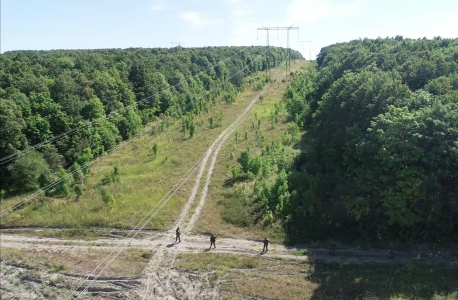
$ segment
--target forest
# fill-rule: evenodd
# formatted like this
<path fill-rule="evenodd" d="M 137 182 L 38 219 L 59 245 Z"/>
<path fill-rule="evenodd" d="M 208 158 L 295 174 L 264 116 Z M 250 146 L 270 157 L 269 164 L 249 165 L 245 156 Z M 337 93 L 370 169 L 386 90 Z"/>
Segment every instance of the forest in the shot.
<path fill-rule="evenodd" d="M 458 39 L 406 39 L 398 35 L 394 38 L 362 39 L 333 45 L 323 48 L 317 57 L 315 65 L 310 64 L 306 71 L 297 74 L 284 95 L 284 99 L 289 116 L 304 132 L 299 145 L 301 153 L 285 172 L 278 175 L 276 183 L 263 189 L 255 189 L 256 196 L 276 218 L 281 220 L 291 240 L 360 238 L 374 240 L 382 237 L 387 240 L 438 242 L 458 239 Z"/>
<path fill-rule="evenodd" d="M 254 72 L 277 66 L 285 60 L 287 49 L 271 47 L 266 57 L 264 47 L 220 47 L 188 48 L 176 47 L 171 49 L 145 48 L 86 50 L 19 51 L 6 52 L 0 56 L 0 157 L 2 161 L 0 168 L 0 197 L 29 192 L 47 186 L 58 178 L 64 178 L 70 170 L 77 170 L 88 162 L 112 149 L 122 141 L 127 140 L 139 133 L 149 123 L 162 116 L 175 116 L 185 114 L 197 114 L 208 109 L 217 98 L 230 102 L 236 93 L 244 89 L 245 77 Z M 63 181 L 47 194 L 60 196 L 69 193 L 68 183 Z M 291 59 L 301 57 L 297 51 L 290 51 Z M 83 168 L 81 172 L 75 173 L 74 177 L 82 177 L 88 170 Z M 192 131 L 192 122 L 188 123 L 187 130 Z M 82 188 L 75 185 L 75 192 Z"/>

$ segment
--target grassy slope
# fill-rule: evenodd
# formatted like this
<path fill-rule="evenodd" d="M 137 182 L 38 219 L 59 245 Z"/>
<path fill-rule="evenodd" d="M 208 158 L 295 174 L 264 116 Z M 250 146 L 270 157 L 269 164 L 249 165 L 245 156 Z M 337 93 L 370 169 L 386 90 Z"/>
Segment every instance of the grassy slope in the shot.
<path fill-rule="evenodd" d="M 146 134 L 117 150 L 110 155 L 103 158 L 92 167 L 90 176 L 86 179 L 83 196 L 76 200 L 74 195 L 58 199 L 47 199 L 43 204 L 35 203 L 10 214 L 1 221 L 4 226 L 44 226 L 61 227 L 88 226 L 132 227 L 140 221 L 144 216 L 163 196 L 177 181 L 204 153 L 221 132 L 225 128 L 231 124 L 258 92 L 253 91 L 253 86 L 256 82 L 252 85 L 247 86 L 244 92 L 238 95 L 236 103 L 230 104 L 217 100 L 217 104 L 209 112 L 198 117 L 195 123 L 203 122 L 201 126 L 197 125 L 195 134 L 192 139 L 184 138 L 181 132 L 181 122 L 177 122 L 164 133 L 157 136 Z M 195 182 L 191 179 L 172 199 L 150 223 L 149 228 L 167 228 L 177 218 L 189 195 L 191 186 Z M 100 184 L 102 178 L 113 171 L 114 166 L 119 166 L 120 182 L 106 186 L 115 198 L 115 202 L 111 210 L 101 201 Z M 209 129 L 208 120 L 209 116 L 217 116 L 222 110 L 224 115 L 221 127 Z M 1 203 L 2 210 L 17 202 L 20 198 L 14 198 Z M 159 146 L 158 157 L 154 157 L 152 149 L 154 142 Z M 263 74 L 259 73 L 252 76 L 259 77 Z"/>
<path fill-rule="evenodd" d="M 253 184 L 253 182 L 246 183 L 242 182 L 235 183 L 231 182 L 232 175 L 227 165 L 235 165 L 240 167 L 237 160 L 242 152 L 249 148 L 252 154 L 261 154 L 262 146 L 256 138 L 256 129 L 252 129 L 252 122 L 255 122 L 255 114 L 261 121 L 261 128 L 265 135 L 265 144 L 269 144 L 274 140 L 281 140 L 283 135 L 287 128 L 286 116 L 272 129 L 269 118 L 276 102 L 283 99 L 283 94 L 290 81 L 280 83 L 273 83 L 262 101 L 255 106 L 223 146 L 220 152 L 213 172 L 212 179 L 207 196 L 207 200 L 202 210 L 201 216 L 197 222 L 195 230 L 202 233 L 211 232 L 228 237 L 239 237 L 260 239 L 268 235 L 270 240 L 277 242 L 283 241 L 284 237 L 282 228 L 277 224 L 265 228 L 260 225 L 252 225 L 254 221 L 249 209 L 253 204 L 244 200 L 246 198 L 234 196 L 238 193 L 243 193 L 244 186 Z M 292 64 L 292 71 L 296 70 L 303 66 L 303 61 Z M 291 156 L 298 150 L 287 147 Z M 238 132 L 238 143 L 235 143 L 235 132 Z M 249 132 L 247 141 L 244 137 L 245 130 Z M 232 161 L 230 157 L 232 151 L 234 157 Z"/>
<path fill-rule="evenodd" d="M 348 265 L 313 263 L 303 261 L 256 257 L 227 254 L 202 253 L 200 254 L 180 254 L 176 264 L 177 268 L 182 271 L 214 272 L 212 280 L 216 283 L 220 282 L 220 290 L 223 295 L 227 295 L 227 299 L 309 299 L 313 300 L 324 299 L 359 299 L 363 300 L 382 299 L 416 299 L 447 300 L 458 299 L 458 273 L 456 269 L 436 267 L 425 267 L 413 265 Z"/>

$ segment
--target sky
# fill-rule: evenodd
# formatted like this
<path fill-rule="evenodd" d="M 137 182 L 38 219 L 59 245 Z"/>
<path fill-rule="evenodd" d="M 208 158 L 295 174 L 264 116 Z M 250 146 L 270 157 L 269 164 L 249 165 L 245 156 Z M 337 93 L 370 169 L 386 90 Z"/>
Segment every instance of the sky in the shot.
<path fill-rule="evenodd" d="M 453 0 L 272 0 L 7 0 L 1 0 L 1 12 L 0 53 L 15 50 L 86 49 L 102 48 L 159 47 L 171 47 L 170 42 L 181 42 L 182 47 L 266 45 L 266 31 L 257 31 L 262 27 L 288 27 L 293 25 L 300 30 L 290 30 L 290 44 L 292 48 L 303 53 L 307 59 L 314 58 L 321 48 L 333 44 L 362 38 L 393 37 L 400 35 L 406 38 L 431 38 L 438 36 L 445 38 L 458 38 L 458 1 Z M 269 45 L 287 47 L 286 31 L 269 31 Z M 314 41 L 311 43 L 301 43 L 301 41 Z"/>

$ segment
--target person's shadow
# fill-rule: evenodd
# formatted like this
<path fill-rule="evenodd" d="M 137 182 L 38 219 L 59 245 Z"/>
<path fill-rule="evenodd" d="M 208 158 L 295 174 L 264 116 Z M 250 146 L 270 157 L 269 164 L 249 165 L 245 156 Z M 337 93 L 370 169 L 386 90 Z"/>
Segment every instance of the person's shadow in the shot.
<path fill-rule="evenodd" d="M 179 243 L 181 242 L 175 242 L 170 244 L 169 244 L 165 247 L 170 248 L 174 246 Z"/>

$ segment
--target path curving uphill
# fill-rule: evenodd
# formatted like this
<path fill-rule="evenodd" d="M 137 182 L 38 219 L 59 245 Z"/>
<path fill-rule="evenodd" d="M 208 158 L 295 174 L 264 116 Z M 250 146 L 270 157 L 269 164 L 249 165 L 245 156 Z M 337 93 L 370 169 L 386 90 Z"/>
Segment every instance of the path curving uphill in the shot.
<path fill-rule="evenodd" d="M 204 158 L 201 163 L 192 192 L 182 212 L 172 228 L 162 236 L 160 246 L 146 268 L 144 274 L 145 279 L 144 288 L 140 293 L 142 299 L 196 299 L 215 298 L 218 294 L 217 287 L 211 287 L 208 278 L 202 278 L 199 280 L 200 284 L 196 285 L 194 280 L 190 280 L 187 276 L 181 275 L 172 269 L 177 253 L 176 251 L 169 251 L 169 248 L 180 247 L 180 244 L 167 244 L 166 240 L 175 235 L 175 228 L 180 227 L 185 235 L 191 231 L 196 221 L 205 202 L 206 197 L 211 179 L 212 173 L 217 157 L 222 145 L 237 127 L 253 106 L 266 91 L 271 86 L 269 82 L 252 100 L 234 122 L 223 131 L 208 149 Z M 200 200 L 194 212 L 190 215 L 190 210 L 193 205 L 199 190 L 201 180 L 209 159 L 213 152 L 213 157 L 207 171 L 206 180 L 203 187 Z M 280 70 L 275 77 L 278 81 L 280 78 Z"/>

